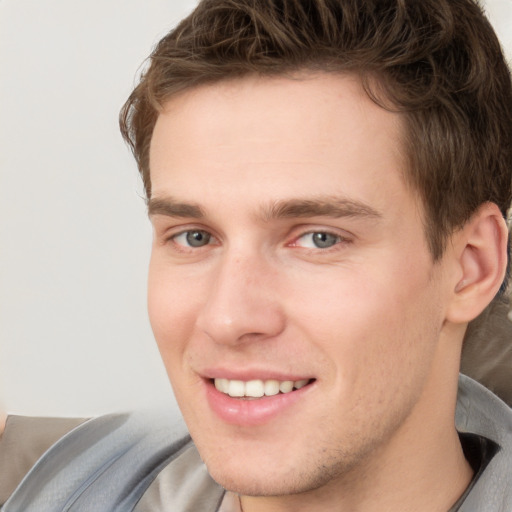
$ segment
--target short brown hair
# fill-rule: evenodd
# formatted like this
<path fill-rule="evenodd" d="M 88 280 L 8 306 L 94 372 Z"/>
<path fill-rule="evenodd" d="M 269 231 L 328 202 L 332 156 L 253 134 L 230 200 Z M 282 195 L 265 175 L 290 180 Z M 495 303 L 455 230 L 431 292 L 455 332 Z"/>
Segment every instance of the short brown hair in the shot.
<path fill-rule="evenodd" d="M 405 125 L 405 150 L 410 163 L 407 180 L 418 192 L 424 204 L 427 240 L 434 259 L 442 255 L 447 237 L 454 229 L 463 225 L 481 204 L 489 201 L 497 204 L 505 217 L 512 197 L 512 89 L 510 75 L 495 33 L 477 4 L 471 0 L 203 0 L 192 13 L 159 42 L 149 58 L 149 65 L 120 113 L 121 131 L 132 149 L 142 175 L 147 196 L 151 195 L 149 148 L 153 129 L 162 106 L 173 94 L 195 86 L 251 74 L 267 76 L 289 74 L 302 70 L 357 73 L 374 101 L 387 108 L 403 112 Z"/>

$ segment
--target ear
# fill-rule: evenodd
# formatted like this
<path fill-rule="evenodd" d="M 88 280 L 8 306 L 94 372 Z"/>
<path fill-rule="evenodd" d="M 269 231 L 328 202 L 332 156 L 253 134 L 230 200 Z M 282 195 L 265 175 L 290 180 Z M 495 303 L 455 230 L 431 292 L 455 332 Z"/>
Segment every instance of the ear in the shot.
<path fill-rule="evenodd" d="M 506 223 L 497 205 L 493 203 L 485 203 L 478 209 L 460 231 L 455 232 L 452 238 L 455 260 L 457 280 L 453 289 L 452 298 L 447 314 L 447 320 L 456 323 L 467 323 L 477 317 L 493 299 L 498 292 L 506 274 L 508 255 L 508 231 Z"/>

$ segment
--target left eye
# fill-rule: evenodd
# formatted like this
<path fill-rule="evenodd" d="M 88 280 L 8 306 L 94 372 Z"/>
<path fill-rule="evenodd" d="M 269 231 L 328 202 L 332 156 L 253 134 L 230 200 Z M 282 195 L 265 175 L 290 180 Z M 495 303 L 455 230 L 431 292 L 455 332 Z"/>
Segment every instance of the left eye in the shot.
<path fill-rule="evenodd" d="M 324 249 L 329 248 L 341 242 L 342 238 L 340 236 L 327 232 L 311 232 L 303 235 L 297 239 L 296 245 L 307 248 L 313 248 Z"/>
<path fill-rule="evenodd" d="M 185 246 L 191 247 L 195 248 L 202 247 L 209 244 L 212 238 L 212 237 L 208 232 L 201 230 L 192 230 L 183 232 L 174 236 L 173 240 L 180 245 Z"/>

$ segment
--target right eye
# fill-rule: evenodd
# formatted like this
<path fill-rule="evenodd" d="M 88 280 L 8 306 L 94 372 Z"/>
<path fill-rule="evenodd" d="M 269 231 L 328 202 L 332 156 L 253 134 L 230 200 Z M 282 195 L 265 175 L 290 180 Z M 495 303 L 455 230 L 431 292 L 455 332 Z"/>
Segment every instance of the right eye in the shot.
<path fill-rule="evenodd" d="M 172 240 L 179 245 L 184 247 L 197 248 L 205 246 L 212 242 L 213 238 L 211 234 L 203 230 L 189 230 L 177 234 L 172 237 Z"/>

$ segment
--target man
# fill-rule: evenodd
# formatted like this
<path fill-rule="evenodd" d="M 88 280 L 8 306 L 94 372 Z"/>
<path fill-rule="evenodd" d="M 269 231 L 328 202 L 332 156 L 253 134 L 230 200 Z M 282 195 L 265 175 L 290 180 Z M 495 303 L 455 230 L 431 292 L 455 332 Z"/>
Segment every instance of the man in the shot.
<path fill-rule="evenodd" d="M 512 86 L 496 37 L 477 5 L 469 0 L 403 1 L 280 1 L 206 0 L 156 46 L 145 74 L 121 113 L 121 130 L 132 147 L 145 183 L 154 239 L 149 278 L 149 313 L 155 336 L 192 440 L 167 440 L 167 430 L 119 417 L 88 421 L 47 452 L 5 506 L 5 510 L 66 510 L 377 511 L 503 511 L 512 509 L 512 411 L 482 386 L 458 374 L 466 325 L 481 314 L 505 284 L 508 229 L 504 219 L 511 200 L 512 142 Z"/>

